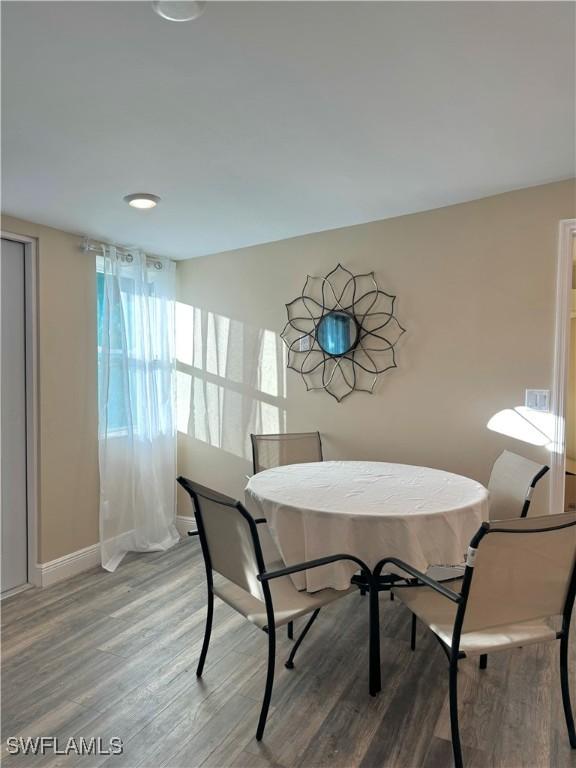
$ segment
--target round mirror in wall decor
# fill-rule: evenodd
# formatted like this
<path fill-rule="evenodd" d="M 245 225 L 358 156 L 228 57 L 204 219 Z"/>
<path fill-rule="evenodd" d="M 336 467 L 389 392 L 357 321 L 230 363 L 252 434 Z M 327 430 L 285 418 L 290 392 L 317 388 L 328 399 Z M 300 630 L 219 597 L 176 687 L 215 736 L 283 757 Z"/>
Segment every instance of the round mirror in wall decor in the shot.
<path fill-rule="evenodd" d="M 286 305 L 288 320 L 281 335 L 288 349 L 288 366 L 302 375 L 308 391 L 325 390 L 339 402 L 355 391 L 373 392 L 377 376 L 397 366 L 394 348 L 405 331 L 395 315 L 396 296 L 379 289 L 373 272 L 355 275 L 339 263 L 326 277 L 308 276 L 300 296 Z"/>
<path fill-rule="evenodd" d="M 357 346 L 360 328 L 354 316 L 344 311 L 330 311 L 320 319 L 316 327 L 316 339 L 321 349 L 327 354 L 334 357 L 342 356 L 351 351 Z"/>

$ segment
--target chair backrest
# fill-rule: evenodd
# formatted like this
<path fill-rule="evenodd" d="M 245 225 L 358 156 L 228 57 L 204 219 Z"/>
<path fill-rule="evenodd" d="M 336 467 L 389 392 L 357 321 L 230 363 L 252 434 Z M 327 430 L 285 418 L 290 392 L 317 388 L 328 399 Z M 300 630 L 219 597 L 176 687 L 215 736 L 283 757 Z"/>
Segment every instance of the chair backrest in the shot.
<path fill-rule="evenodd" d="M 467 574 L 464 579 L 463 594 L 468 590 L 464 607 L 463 630 L 470 631 L 556 616 L 564 613 L 567 601 L 573 598 L 576 581 L 576 513 L 513 519 L 500 523 L 485 523 L 470 545 L 476 548 L 473 568 L 466 568 L 471 577 L 467 587 Z"/>
<path fill-rule="evenodd" d="M 321 439 L 319 431 L 310 433 L 300 433 L 251 435 L 254 474 L 275 467 L 299 463 L 319 462 L 323 460 Z"/>
<path fill-rule="evenodd" d="M 240 502 L 196 483 L 181 476 L 176 480 L 191 496 L 207 571 L 214 570 L 260 600 L 264 599 L 262 586 L 257 577 L 265 568 L 256 523 Z"/>
<path fill-rule="evenodd" d="M 549 467 L 538 463 L 509 451 L 504 450 L 493 465 L 488 487 L 490 494 L 490 520 L 507 520 L 526 516 L 530 505 L 533 490 L 537 483 L 548 471 Z"/>

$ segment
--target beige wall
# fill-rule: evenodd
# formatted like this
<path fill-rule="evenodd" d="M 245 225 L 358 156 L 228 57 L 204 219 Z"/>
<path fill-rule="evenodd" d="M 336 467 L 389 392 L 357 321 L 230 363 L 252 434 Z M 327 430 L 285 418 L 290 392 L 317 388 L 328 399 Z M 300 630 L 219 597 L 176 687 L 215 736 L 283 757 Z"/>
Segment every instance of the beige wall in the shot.
<path fill-rule="evenodd" d="M 38 238 L 38 292 L 40 457 L 39 562 L 44 563 L 98 542 L 98 516 L 99 494 L 97 424 L 96 295 L 94 258 L 79 251 L 80 237 L 6 216 L 2 216 L 2 230 Z"/>
<path fill-rule="evenodd" d="M 502 409 L 523 404 L 525 387 L 550 388 L 552 383 L 553 336 L 557 233 L 559 220 L 575 216 L 574 183 L 562 182 L 492 197 L 460 205 L 181 262 L 178 266 L 179 472 L 240 497 L 250 468 L 249 431 L 321 430 L 327 458 L 376 459 L 441 467 L 487 482 L 492 462 L 505 447 L 545 461 L 547 452 L 487 430 L 489 417 Z M 324 393 L 307 393 L 300 375 L 285 371 L 280 333 L 286 320 L 285 304 L 300 294 L 307 273 L 323 276 L 339 262 L 355 272 L 375 270 L 381 288 L 398 295 L 398 316 L 408 330 L 398 349 L 399 368 L 380 377 L 374 396 L 356 392 L 339 405 Z M 544 511 L 547 490 L 542 483 L 535 497 L 535 507 Z M 180 495 L 179 514 L 190 514 L 187 501 Z"/>

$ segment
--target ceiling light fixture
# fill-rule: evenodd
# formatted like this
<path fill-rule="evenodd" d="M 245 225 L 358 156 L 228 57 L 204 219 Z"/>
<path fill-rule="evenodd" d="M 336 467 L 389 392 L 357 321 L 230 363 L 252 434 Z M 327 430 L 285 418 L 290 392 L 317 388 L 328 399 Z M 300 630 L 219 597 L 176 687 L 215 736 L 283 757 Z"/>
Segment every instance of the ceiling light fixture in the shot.
<path fill-rule="evenodd" d="M 201 16 L 205 8 L 206 4 L 206 0 L 154 0 L 152 4 L 154 11 L 161 17 L 169 21 L 180 22 L 190 21 L 196 19 Z"/>
<path fill-rule="evenodd" d="M 132 207 L 140 209 L 150 209 L 156 207 L 161 198 L 156 195 L 145 193 L 133 193 L 135 194 L 126 195 L 123 199 Z"/>

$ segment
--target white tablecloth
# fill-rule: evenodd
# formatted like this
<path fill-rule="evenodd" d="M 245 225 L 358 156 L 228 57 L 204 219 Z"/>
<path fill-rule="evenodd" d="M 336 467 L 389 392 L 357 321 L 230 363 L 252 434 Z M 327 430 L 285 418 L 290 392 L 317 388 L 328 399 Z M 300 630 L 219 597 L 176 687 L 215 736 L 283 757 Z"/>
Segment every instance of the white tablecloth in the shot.
<path fill-rule="evenodd" d="M 336 553 L 352 554 L 362 559 L 371 568 L 384 556 L 400 557 L 422 571 L 430 565 L 462 563 L 470 540 L 482 521 L 488 519 L 488 492 L 481 484 L 468 478 L 435 469 L 405 465 L 373 462 L 328 462 L 290 465 L 261 472 L 250 479 L 246 489 L 246 503 L 253 515 L 267 519 L 272 535 L 286 563 L 293 564 Z M 343 562 L 296 574 L 293 578 L 297 588 L 313 591 L 328 587 L 342 590 L 349 587 L 351 575 L 357 570 L 353 563 Z"/>

